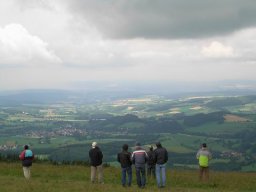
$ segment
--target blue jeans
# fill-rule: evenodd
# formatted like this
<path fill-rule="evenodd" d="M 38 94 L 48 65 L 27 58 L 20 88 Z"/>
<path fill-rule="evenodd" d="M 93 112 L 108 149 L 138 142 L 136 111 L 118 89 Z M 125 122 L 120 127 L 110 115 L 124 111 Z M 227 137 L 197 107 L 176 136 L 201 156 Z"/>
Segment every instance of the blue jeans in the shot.
<path fill-rule="evenodd" d="M 162 186 L 164 187 L 166 183 L 166 164 L 156 164 L 156 175 L 157 183 L 158 187 L 162 187 Z M 161 179 L 162 177 L 162 181 L 161 183 Z"/>
<path fill-rule="evenodd" d="M 136 171 L 137 186 L 138 185 L 140 187 L 144 187 L 146 183 L 145 170 L 145 166 L 143 167 L 135 167 Z"/>
<path fill-rule="evenodd" d="M 131 167 L 122 168 L 122 185 L 126 185 L 126 172 L 128 176 L 128 183 L 127 183 L 129 187 L 131 185 L 132 177 L 132 167 L 130 166 Z"/>

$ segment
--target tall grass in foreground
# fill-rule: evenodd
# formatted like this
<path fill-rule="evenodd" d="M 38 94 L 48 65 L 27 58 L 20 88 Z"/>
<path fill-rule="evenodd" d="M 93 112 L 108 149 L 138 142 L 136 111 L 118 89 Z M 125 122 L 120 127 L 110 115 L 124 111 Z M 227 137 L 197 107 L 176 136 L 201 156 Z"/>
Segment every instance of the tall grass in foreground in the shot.
<path fill-rule="evenodd" d="M 77 166 L 63 165 L 41 164 L 34 163 L 32 169 L 32 177 L 30 181 L 26 181 L 23 176 L 22 168 L 19 163 L 6 163 L 0 162 L 0 192 L 25 192 L 29 191 L 42 192 L 80 192 L 91 191 L 95 192 L 102 191 L 106 192 L 125 191 L 185 191 L 189 192 L 212 191 L 233 191 L 256 191 L 256 173 L 225 172 L 210 172 L 210 181 L 207 183 L 200 183 L 198 180 L 198 175 L 197 171 L 190 171 L 168 170 L 167 173 L 167 186 L 163 189 L 158 189 L 154 179 L 149 179 L 145 189 L 139 189 L 136 185 L 135 173 L 133 170 L 133 180 L 132 187 L 128 188 L 122 188 L 120 180 L 120 169 L 113 167 L 108 167 L 104 169 L 104 178 L 105 184 L 90 184 L 90 168 L 88 167 L 76 165 Z"/>

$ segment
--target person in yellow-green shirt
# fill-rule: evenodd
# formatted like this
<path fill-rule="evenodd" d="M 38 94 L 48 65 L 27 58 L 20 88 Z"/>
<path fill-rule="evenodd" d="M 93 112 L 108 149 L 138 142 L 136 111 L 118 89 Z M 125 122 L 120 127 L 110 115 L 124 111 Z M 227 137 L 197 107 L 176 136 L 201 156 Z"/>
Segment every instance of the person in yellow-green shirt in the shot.
<path fill-rule="evenodd" d="M 209 179 L 209 161 L 212 157 L 212 155 L 208 149 L 207 148 L 206 142 L 201 145 L 201 149 L 199 149 L 196 156 L 199 161 L 199 178 L 200 180 L 204 180 L 208 181 Z"/>

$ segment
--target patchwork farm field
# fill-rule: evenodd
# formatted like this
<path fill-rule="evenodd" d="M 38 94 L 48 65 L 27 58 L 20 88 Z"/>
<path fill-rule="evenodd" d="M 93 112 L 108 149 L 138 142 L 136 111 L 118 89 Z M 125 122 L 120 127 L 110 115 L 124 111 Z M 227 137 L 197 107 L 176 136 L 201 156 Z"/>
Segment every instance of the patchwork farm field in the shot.
<path fill-rule="evenodd" d="M 142 97 L 117 99 L 85 103 L 74 100 L 37 103 L 24 103 L 12 104 L 0 102 L 0 155 L 4 157 L 10 154 L 19 154 L 24 144 L 29 144 L 38 157 L 46 157 L 53 161 L 88 161 L 88 151 L 92 142 L 97 141 L 104 152 L 104 161 L 116 166 L 116 154 L 120 151 L 123 144 L 128 143 L 131 152 L 136 141 L 141 142 L 145 149 L 159 141 L 168 149 L 170 159 L 168 163 L 170 167 L 181 167 L 190 169 L 198 166 L 195 154 L 202 143 L 207 143 L 214 157 L 211 163 L 214 170 L 240 171 L 255 171 L 256 149 L 256 114 L 254 110 L 256 103 L 256 96 L 218 97 L 214 96 L 202 97 L 191 97 L 174 99 L 151 95 Z"/>

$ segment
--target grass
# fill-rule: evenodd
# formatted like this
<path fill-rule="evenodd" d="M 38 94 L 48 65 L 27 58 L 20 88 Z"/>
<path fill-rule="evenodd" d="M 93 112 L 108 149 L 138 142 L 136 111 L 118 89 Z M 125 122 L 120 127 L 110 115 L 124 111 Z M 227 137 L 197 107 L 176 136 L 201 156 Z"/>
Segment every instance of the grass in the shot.
<path fill-rule="evenodd" d="M 136 186 L 136 181 L 134 170 L 133 173 L 133 182 L 131 188 L 123 188 L 120 183 L 120 168 L 108 167 L 104 169 L 104 178 L 105 184 L 90 184 L 90 167 L 80 166 L 59 165 L 59 166 L 48 164 L 40 164 L 34 163 L 32 169 L 32 177 L 30 181 L 26 181 L 23 176 L 22 169 L 20 163 L 8 163 L 0 162 L 0 191 L 3 192 L 33 191 L 40 192 L 76 192 L 91 191 L 95 192 L 102 191 L 106 192 L 125 191 L 133 191 L 131 192 L 140 191 L 179 191 L 190 192 L 213 191 L 221 191 L 225 192 L 242 191 L 246 192 L 255 191 L 256 187 L 255 179 L 256 177 L 256 173 L 222 172 L 210 172 L 210 181 L 207 183 L 202 183 L 198 182 L 197 171 L 171 170 L 167 170 L 167 188 L 159 190 L 156 186 L 156 182 L 153 178 L 148 181 L 145 189 L 141 190 Z"/>

